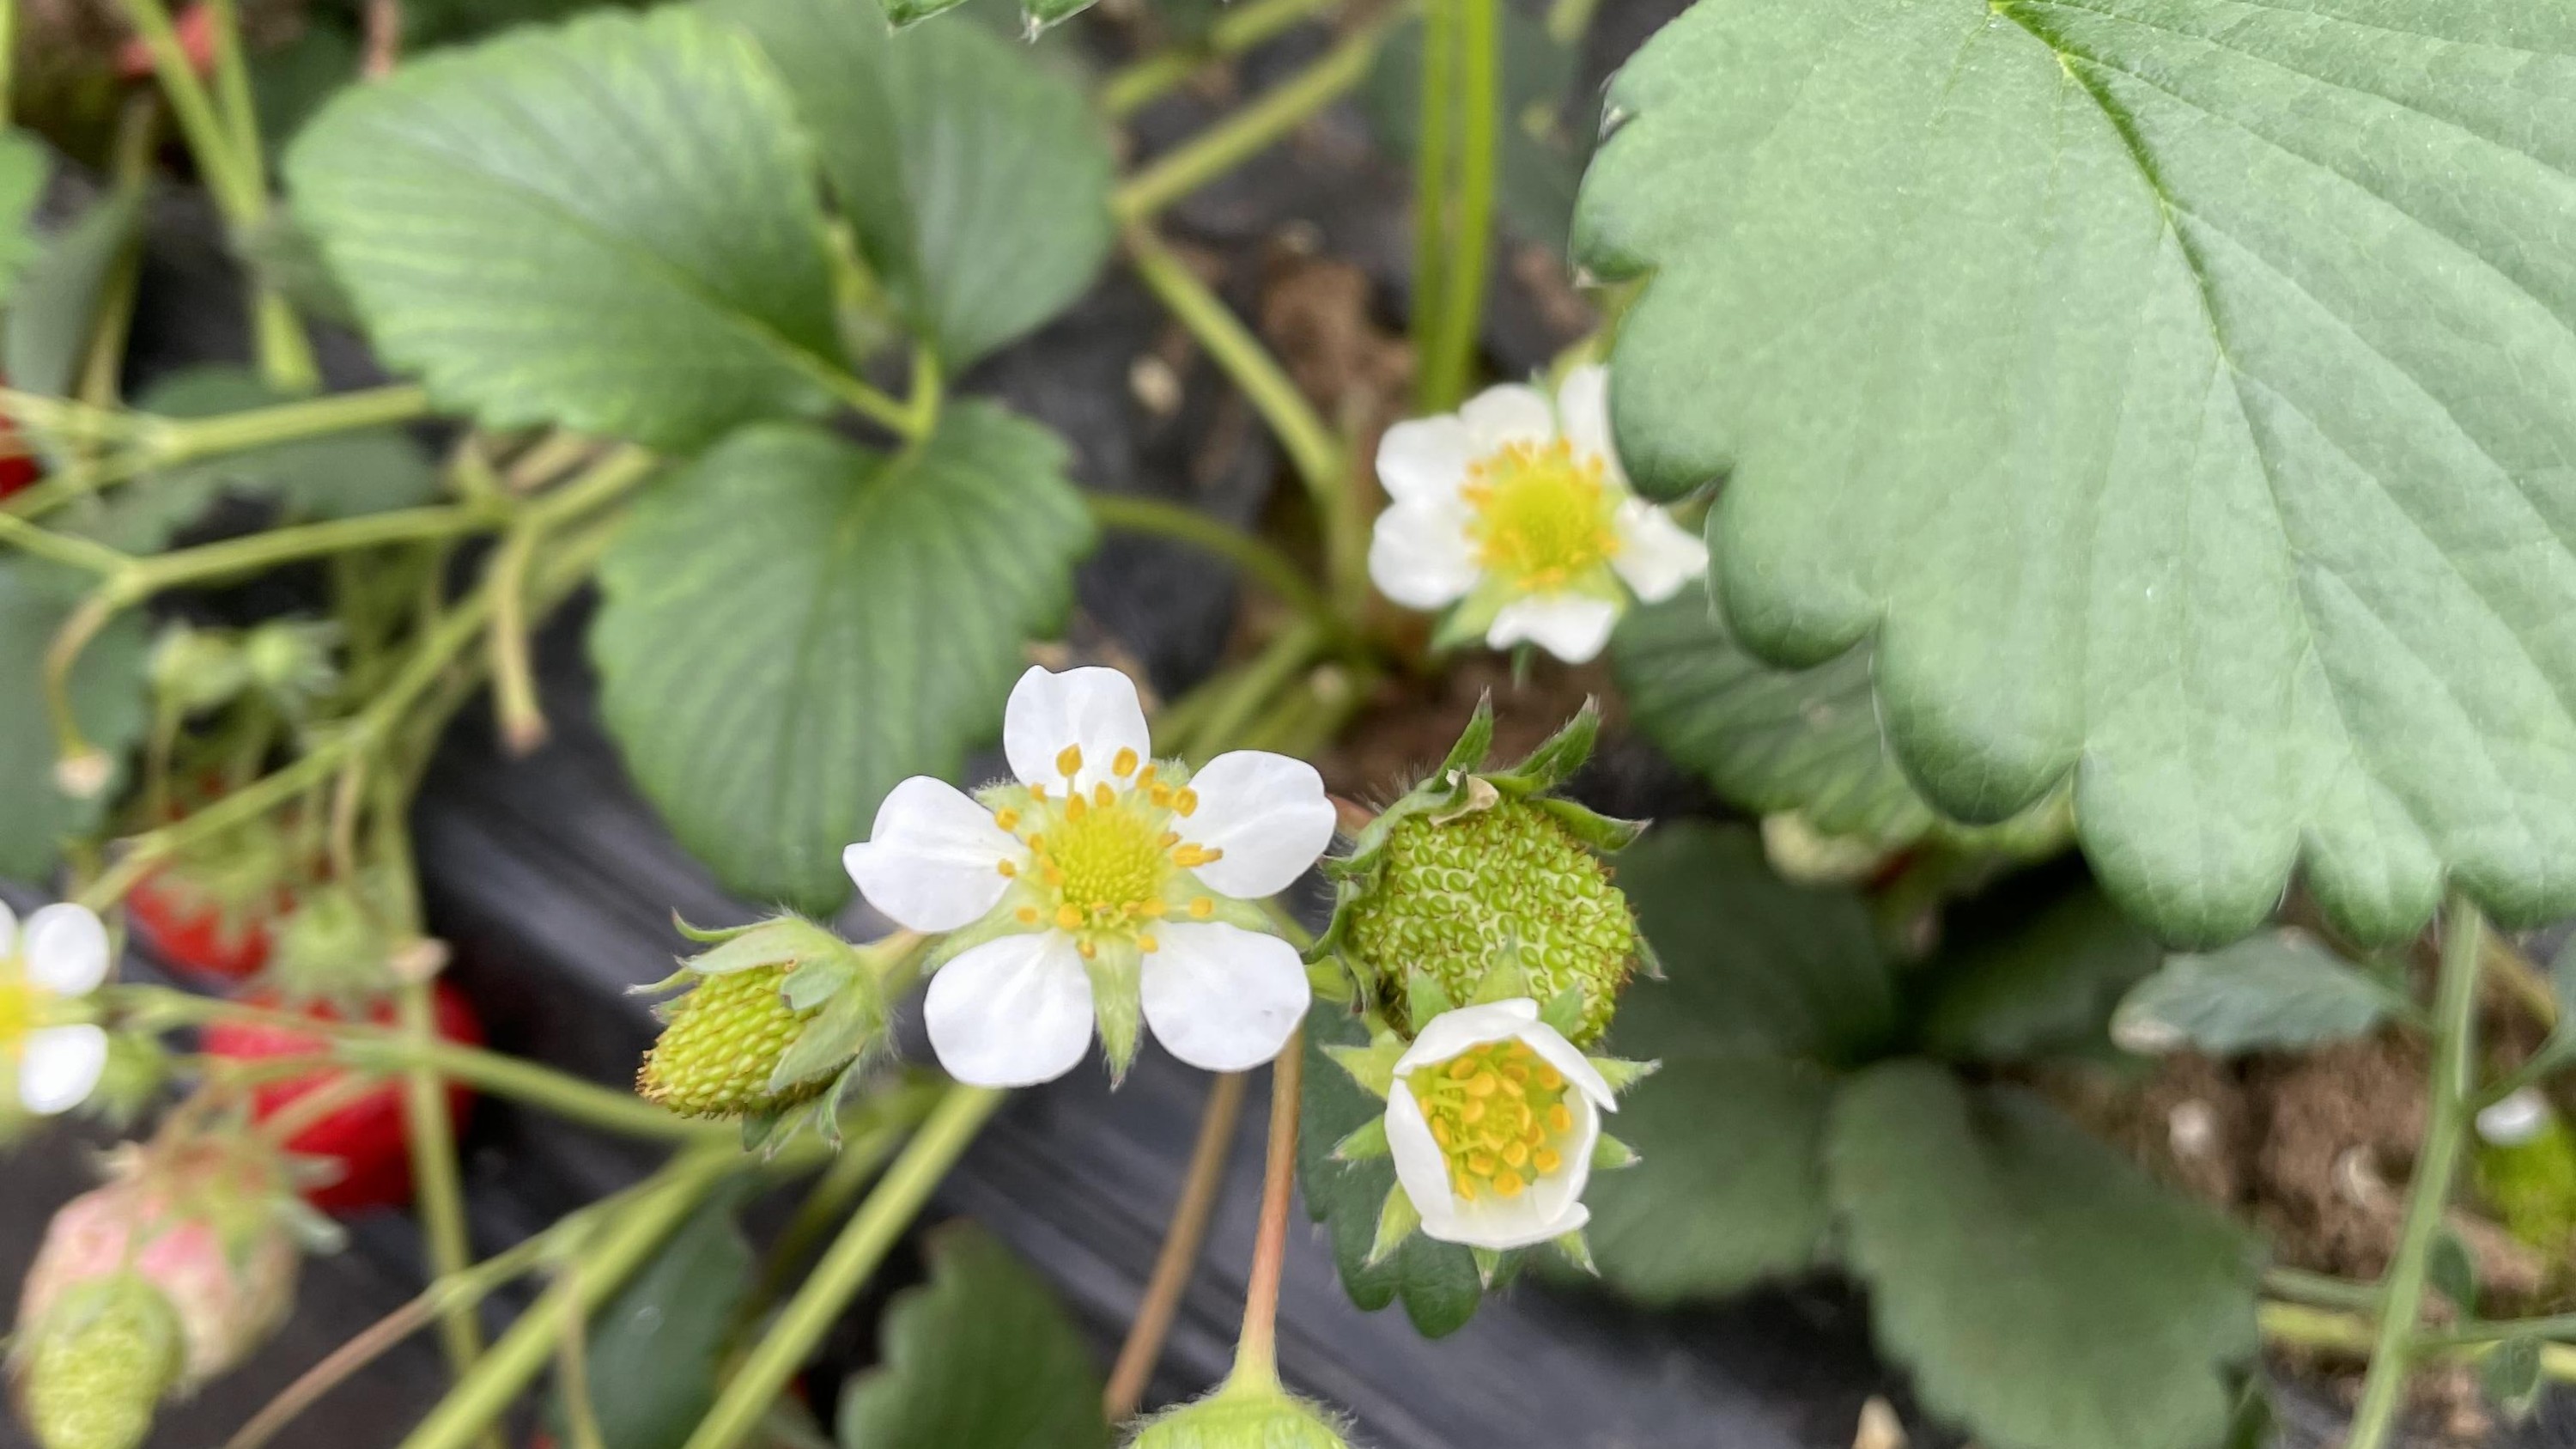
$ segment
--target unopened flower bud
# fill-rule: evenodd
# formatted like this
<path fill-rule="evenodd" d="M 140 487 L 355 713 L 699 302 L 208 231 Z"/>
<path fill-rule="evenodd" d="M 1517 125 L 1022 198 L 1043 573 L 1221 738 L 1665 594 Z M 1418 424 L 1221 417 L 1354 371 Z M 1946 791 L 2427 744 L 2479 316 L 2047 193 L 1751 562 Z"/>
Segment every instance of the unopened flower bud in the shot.
<path fill-rule="evenodd" d="M 665 1008 L 665 1028 L 643 1062 L 637 1080 L 638 1094 L 682 1115 L 723 1118 L 778 1114 L 823 1096 L 883 1037 L 886 1019 L 877 973 L 865 954 L 812 922 L 784 915 L 742 930 L 701 935 L 714 945 L 662 986 L 686 984 L 687 992 Z"/>
<path fill-rule="evenodd" d="M 151 684 L 164 709 L 182 716 L 217 708 L 235 699 L 250 681 L 249 669 L 231 631 L 202 629 L 178 621 L 167 626 L 155 643 L 149 665 Z"/>
<path fill-rule="evenodd" d="M 343 632 L 335 622 L 285 619 L 266 622 L 245 635 L 240 649 L 252 684 L 290 718 L 300 717 L 310 705 L 338 687 L 339 674 L 333 657 Z"/>
<path fill-rule="evenodd" d="M 1351 1449 L 1330 1414 L 1257 1377 L 1240 1375 L 1213 1394 L 1144 1422 L 1129 1442 L 1129 1449 Z"/>

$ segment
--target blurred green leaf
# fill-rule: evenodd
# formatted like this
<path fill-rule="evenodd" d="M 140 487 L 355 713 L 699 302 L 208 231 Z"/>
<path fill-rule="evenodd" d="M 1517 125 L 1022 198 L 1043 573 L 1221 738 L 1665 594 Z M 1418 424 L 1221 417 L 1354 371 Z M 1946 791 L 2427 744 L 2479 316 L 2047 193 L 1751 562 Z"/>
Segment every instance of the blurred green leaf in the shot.
<path fill-rule="evenodd" d="M 883 1364 L 850 1380 L 843 1390 L 837 1431 L 843 1449 L 1105 1449 L 1111 1439 L 1101 1411 L 1102 1386 L 1088 1346 L 1041 1281 L 982 1229 L 961 1221 L 937 1229 L 926 1242 L 931 1282 L 896 1297 L 882 1324 Z"/>
<path fill-rule="evenodd" d="M 32 559 L 0 559 L 0 876 L 39 882 L 59 864 L 62 839 L 94 829 L 117 788 L 114 780 L 97 798 L 76 801 L 60 793 L 53 782 L 56 748 L 42 686 L 45 652 L 89 580 Z M 90 643 L 71 676 L 73 710 L 88 741 L 118 759 L 140 738 L 146 723 L 146 630 L 141 616 L 127 610 Z"/>
<path fill-rule="evenodd" d="M 675 451 L 695 450 L 741 422 L 820 409 L 841 367 L 823 222 L 791 104 L 774 72 L 739 34 L 677 7 L 643 17 L 609 13 L 425 58 L 382 83 L 347 90 L 308 125 L 287 156 L 298 217 L 314 234 L 390 365 L 421 374 L 438 400 L 494 429 L 548 423 Z"/>
<path fill-rule="evenodd" d="M 2427 1258 L 2427 1282 L 2455 1307 L 2462 1319 L 2473 1319 L 2479 1315 L 2480 1289 L 2477 1268 L 2467 1245 L 2455 1231 L 2445 1226 L 2435 1237 Z"/>
<path fill-rule="evenodd" d="M 2503 0 L 2247 6 L 2231 0 L 1707 0 L 1659 31 L 1619 73 L 1576 217 L 1576 259 L 1611 281 L 1652 276 L 1618 334 L 1612 395 L 1623 463 L 1657 497 L 1727 479 L 1710 538 L 1731 627 L 1758 657 L 1806 667 L 1872 639 L 1882 715 L 1899 759 L 1936 809 L 1966 821 L 2005 817 L 2080 775 L 2079 830 L 2108 893 L 2171 940 L 2220 944 L 2259 926 L 2295 873 L 2342 933 L 2373 944 L 2412 936 L 2450 882 L 2513 924 L 2576 914 L 2576 812 L 2534 805 L 2576 799 L 2576 635 L 2561 627 L 2576 577 L 2566 526 L 2576 499 L 2576 248 L 2565 246 L 2576 116 L 2576 25 L 2567 9 Z"/>
<path fill-rule="evenodd" d="M 1930 967 L 1931 986 L 1920 1036 L 1926 1049 L 1939 1056 L 1974 1061 L 2017 1061 L 2057 1053 L 2097 1053 L 2109 1049 L 2108 1026 L 2122 995 L 2160 966 L 2165 953 L 2156 938 L 2088 884 L 2068 891 L 2003 930 L 1952 941 Z"/>
<path fill-rule="evenodd" d="M 1640 980 L 1623 999 L 1613 1039 L 1619 1054 L 1640 1058 L 1693 1055 L 1772 1054 L 1841 1066 L 1866 1061 L 1889 1044 L 1897 1027 L 1895 993 L 1865 905 L 1851 890 L 1791 885 L 1772 874 L 1751 831 L 1685 820 L 1658 827 L 1618 858 L 1619 879 L 1663 965 L 1665 981 Z"/>
<path fill-rule="evenodd" d="M 50 153 L 39 139 L 20 129 L 0 129 L 0 301 L 10 297 L 20 277 L 44 250 L 33 226 L 35 212 L 45 190 L 52 169 Z"/>
<path fill-rule="evenodd" d="M 2122 1001 L 2112 1022 L 2116 1041 L 2134 1051 L 2159 1051 L 2188 1047 L 2222 1056 L 2276 1048 L 2309 1046 L 2366 1035 L 2385 1017 L 2412 1010 L 2405 996 L 2392 986 L 2353 967 L 2306 932 L 2285 928 L 2264 933 L 2212 954 L 2170 956 L 2159 971 L 2138 984 Z"/>
<path fill-rule="evenodd" d="M 896 456 L 874 453 L 807 425 L 767 424 L 738 433 L 642 501 L 605 559 L 590 646 L 603 678 L 602 712 L 635 778 L 684 843 L 740 894 L 828 915 L 851 891 L 840 852 L 864 835 L 883 794 L 910 774 L 955 775 L 970 745 L 998 734 L 1004 697 L 1025 666 L 1024 644 L 1058 625 L 1070 606 L 1072 564 L 1090 548 L 1094 532 L 1079 494 L 1064 476 L 1065 447 L 1052 433 L 987 402 L 950 403 L 934 436 Z"/>
<path fill-rule="evenodd" d="M 2256 1351 L 2254 1246 L 2221 1216 L 2157 1186 L 2132 1164 L 2033 1097 L 2010 1088 L 1972 1090 L 1932 1063 L 1902 1060 L 1870 1069 L 1842 1089 L 1828 1127 L 1827 1182 L 1845 1232 L 1847 1260 L 1869 1287 L 1879 1343 L 1912 1369 L 1924 1403 L 1995 1449 L 2200 1449 L 2222 1437 L 2233 1405 L 2230 1374 Z"/>
<path fill-rule="evenodd" d="M 714 1400 L 720 1366 L 739 1312 L 752 1287 L 757 1260 L 734 1220 L 731 1202 L 720 1199 L 707 1204 L 676 1232 L 639 1274 L 592 1316 L 586 1343 L 592 1404 L 606 1449 L 679 1449 Z M 558 1443 L 565 1443 L 565 1414 L 560 1383 L 548 1409 Z"/>
<path fill-rule="evenodd" d="M 0 324 L 0 371 L 12 388 L 52 396 L 67 396 L 75 385 L 90 342 L 102 294 L 121 257 L 140 236 L 144 218 L 143 191 L 138 187 L 107 192 L 76 220 L 47 240 L 40 255 L 24 266 Z"/>
<path fill-rule="evenodd" d="M 854 225 L 866 259 L 913 328 L 933 343 L 949 375 L 1052 318 L 1089 287 L 1113 237 L 1108 206 L 1114 167 L 1104 130 L 1080 85 L 1031 61 L 1022 47 L 961 16 L 892 31 L 869 0 L 710 0 L 709 13 L 740 25 L 759 42 L 784 77 L 818 150 L 838 206 Z"/>
<path fill-rule="evenodd" d="M 2479 1361 L 2480 1379 L 2485 1392 L 2510 1421 L 2518 1423 L 2531 1417 L 2543 1385 L 2542 1341 L 2527 1334 L 2502 1341 Z"/>
<path fill-rule="evenodd" d="M 1325 1054 L 1325 1047 L 1367 1045 L 1367 1031 L 1345 1007 L 1320 998 L 1309 1013 L 1306 1030 L 1299 1141 L 1299 1178 L 1307 1211 L 1326 1228 L 1341 1282 L 1354 1304 L 1373 1313 L 1401 1299 L 1409 1321 L 1425 1337 L 1439 1338 L 1465 1325 L 1481 1304 L 1484 1288 L 1470 1248 L 1415 1232 L 1376 1265 L 1367 1262 L 1389 1193 L 1397 1189 L 1392 1159 L 1383 1155 L 1344 1162 L 1333 1155 L 1338 1143 L 1366 1124 L 1384 1117 L 1385 1103 L 1358 1085 L 1343 1067 Z"/>

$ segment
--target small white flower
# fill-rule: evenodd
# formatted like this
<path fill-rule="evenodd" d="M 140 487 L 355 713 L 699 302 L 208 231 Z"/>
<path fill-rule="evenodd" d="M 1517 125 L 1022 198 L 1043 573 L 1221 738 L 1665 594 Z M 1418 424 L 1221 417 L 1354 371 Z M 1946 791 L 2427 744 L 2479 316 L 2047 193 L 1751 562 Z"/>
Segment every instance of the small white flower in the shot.
<path fill-rule="evenodd" d="M 1456 413 L 1400 423 L 1386 431 L 1376 465 L 1392 505 L 1377 519 L 1370 555 L 1370 573 L 1379 590 L 1395 602 L 1424 611 L 1459 605 L 1443 634 L 1481 633 L 1496 650 L 1531 641 L 1567 662 L 1585 662 L 1599 654 L 1630 595 L 1651 603 L 1667 599 L 1708 567 L 1705 544 L 1633 494 L 1616 455 L 1609 428 L 1606 368 L 1588 365 L 1569 372 L 1553 405 L 1541 390 L 1517 384 L 1490 388 Z"/>
<path fill-rule="evenodd" d="M 1602 1075 L 1563 1035 L 1541 1022 L 1538 1003 L 1524 998 L 1451 1010 L 1430 1021 L 1396 1063 L 1384 1125 L 1400 1185 L 1420 1216 L 1422 1231 L 1436 1239 L 1497 1250 L 1531 1246 L 1581 1229 L 1589 1219 L 1583 1198 L 1600 1132 L 1600 1112 L 1615 1110 L 1612 1089 Z"/>
<path fill-rule="evenodd" d="M 17 1105 L 35 1115 L 53 1115 L 70 1109 L 89 1097 L 104 1068 L 108 1052 L 106 1032 L 93 1023 L 77 1020 L 77 1002 L 102 982 L 110 964 L 109 937 L 97 914 L 78 904 L 58 903 L 39 908 L 22 925 L 6 904 L 0 904 L 0 1071 L 13 1083 Z"/>
<path fill-rule="evenodd" d="M 1315 769 L 1293 758 L 1251 750 L 1221 754 L 1196 773 L 1149 759 L 1150 735 L 1133 683 L 1115 670 L 1092 667 L 1057 673 L 1031 667 L 1006 704 L 1003 748 L 1016 779 L 971 795 L 929 776 L 905 779 L 883 801 L 868 841 L 847 848 L 845 866 L 876 909 L 913 930 L 994 935 L 948 960 L 931 979 L 926 1021 L 940 1063 L 957 1080 L 987 1086 L 1023 1086 L 1062 1075 L 1083 1057 L 1098 1017 L 1117 1057 L 1138 1016 L 1177 1058 L 1212 1071 L 1241 1071 L 1275 1056 L 1307 1010 L 1311 989 L 1296 948 L 1263 931 L 1242 903 L 1283 891 L 1329 846 L 1337 818 Z"/>

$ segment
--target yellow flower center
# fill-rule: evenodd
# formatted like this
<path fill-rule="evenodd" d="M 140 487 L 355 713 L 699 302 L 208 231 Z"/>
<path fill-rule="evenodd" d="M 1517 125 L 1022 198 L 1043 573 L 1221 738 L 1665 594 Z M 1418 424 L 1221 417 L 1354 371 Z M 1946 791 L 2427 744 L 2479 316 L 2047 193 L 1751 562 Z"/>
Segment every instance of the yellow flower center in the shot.
<path fill-rule="evenodd" d="M 0 1060 L 13 1056 L 17 1046 L 36 1026 L 39 1012 L 38 992 L 20 977 L 12 966 L 0 962 Z"/>
<path fill-rule="evenodd" d="M 1515 443 L 1470 464 L 1462 495 L 1473 512 L 1468 532 L 1480 568 L 1512 580 L 1527 592 L 1561 588 L 1606 564 L 1619 549 L 1614 517 L 1617 500 L 1606 483 L 1602 460 L 1596 456 L 1576 457 L 1569 441 L 1559 438 L 1544 444 Z"/>
<path fill-rule="evenodd" d="M 1198 891 L 1188 872 L 1222 858 L 1222 851 L 1185 843 L 1173 824 L 1199 808 L 1195 791 L 1158 780 L 1156 766 L 1123 749 L 1111 765 L 1116 784 L 1100 782 L 1086 795 L 1073 787 L 1084 764 L 1079 747 L 1067 747 L 1055 762 L 1065 784 L 1053 792 L 1044 786 L 1001 792 L 1009 799 L 995 810 L 995 821 L 1023 843 L 1030 853 L 1017 918 L 1026 925 L 1048 926 L 1074 934 L 1083 956 L 1093 957 L 1102 938 L 1131 941 L 1144 952 L 1159 949 L 1151 926 L 1177 909 L 1201 921 L 1214 915 L 1214 899 Z M 1006 860 L 998 867 L 1005 876 L 1023 877 L 1021 865 Z"/>
<path fill-rule="evenodd" d="M 1563 1152 L 1576 1124 L 1573 1110 L 1566 1100 L 1567 1079 L 1516 1038 L 1475 1047 L 1446 1062 L 1420 1067 L 1407 1076 L 1407 1085 L 1422 1110 L 1449 1170 L 1452 1189 L 1461 1200 L 1471 1201 L 1487 1193 L 1509 1200 L 1563 1166 Z"/>

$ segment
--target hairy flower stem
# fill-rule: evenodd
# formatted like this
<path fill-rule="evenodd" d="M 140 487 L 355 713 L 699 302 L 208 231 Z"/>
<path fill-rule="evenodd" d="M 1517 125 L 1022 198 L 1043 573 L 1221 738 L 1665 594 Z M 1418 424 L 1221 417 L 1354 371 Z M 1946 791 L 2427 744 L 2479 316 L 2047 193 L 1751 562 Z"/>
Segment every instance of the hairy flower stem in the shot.
<path fill-rule="evenodd" d="M 1499 0 L 1439 0 L 1454 11 L 1458 91 L 1456 106 L 1459 134 L 1455 203 L 1445 219 L 1445 255 L 1435 280 L 1441 296 L 1421 359 L 1416 401 L 1422 413 L 1452 411 L 1466 395 L 1478 339 L 1486 287 L 1497 176 L 1499 96 Z M 1430 122 L 1432 56 L 1431 37 L 1425 34 L 1425 124 Z M 1417 283 L 1417 307 L 1424 287 Z"/>
<path fill-rule="evenodd" d="M 1231 172 L 1364 80 L 1391 22 L 1404 8 L 1397 6 L 1355 28 L 1314 64 L 1184 145 L 1164 155 L 1122 184 L 1112 195 L 1112 211 L 1123 223 L 1144 221 L 1187 194 Z"/>
<path fill-rule="evenodd" d="M 417 1207 L 432 1273 L 442 1278 L 463 1272 L 472 1260 L 445 1080 L 425 1060 L 416 1062 L 405 1072 L 403 1102 Z M 481 1327 L 470 1305 L 453 1305 L 440 1316 L 439 1337 L 452 1377 L 461 1383 L 484 1349 Z M 396 992 L 398 1027 L 408 1047 L 424 1051 L 438 1041 L 431 984 L 422 980 L 403 983 Z"/>
<path fill-rule="evenodd" d="M 2446 904 L 2435 1010 L 2434 1058 L 2428 1088 L 2426 1128 L 2395 1253 L 2383 1281 L 2378 1323 L 2365 1384 L 2346 1449 L 2380 1449 L 2387 1441 L 2403 1398 L 2430 1256 L 2453 1185 L 2473 1096 L 2474 1034 L 2483 924 L 2476 907 L 2456 889 Z"/>
<path fill-rule="evenodd" d="M 1272 1385 L 1277 1384 L 1276 1324 L 1294 1187 L 1304 1055 L 1302 1027 L 1292 1033 L 1274 1061 L 1263 1193 L 1235 1363 L 1228 1382 L 1253 1380 Z"/>
<path fill-rule="evenodd" d="M 1095 492 L 1085 495 L 1093 516 L 1104 527 L 1171 538 L 1220 556 L 1253 577 L 1301 615 L 1327 629 L 1342 632 L 1341 621 L 1331 605 L 1290 558 L 1257 536 L 1201 511 L 1150 497 Z"/>
<path fill-rule="evenodd" d="M 910 1088 L 880 1104 L 881 1113 L 873 1123 L 845 1141 L 777 1239 L 766 1260 L 760 1281 L 738 1316 L 738 1323 L 747 1331 L 786 1290 L 823 1235 L 846 1215 L 853 1201 L 891 1157 L 903 1138 L 919 1125 L 938 1095 L 916 1088 Z"/>
<path fill-rule="evenodd" d="M 1241 53 L 1288 30 L 1300 21 L 1330 7 L 1337 0 L 1252 0 L 1229 8 L 1210 26 L 1203 45 L 1171 49 L 1135 62 L 1110 75 L 1099 91 L 1099 105 L 1112 120 L 1126 116 L 1180 85 L 1206 65 Z"/>
<path fill-rule="evenodd" d="M 1417 366 L 1415 381 L 1417 412 L 1446 410 L 1425 405 L 1430 393 L 1428 362 L 1444 329 L 1439 316 L 1448 294 L 1444 277 L 1451 248 L 1450 183 L 1456 110 L 1457 10 L 1462 0 L 1424 0 L 1421 46 L 1414 180 L 1414 223 L 1410 334 Z"/>
<path fill-rule="evenodd" d="M 1112 1425 L 1136 1413 L 1176 1315 L 1179 1301 L 1198 1265 L 1246 1094 L 1245 1073 L 1221 1073 L 1213 1078 L 1184 1182 L 1162 1246 L 1104 1392 L 1103 1415 Z"/>
<path fill-rule="evenodd" d="M 401 384 L 187 420 L 118 411 L 0 387 L 0 413 L 27 430 L 56 438 L 72 449 L 112 442 L 122 450 L 103 460 L 77 462 L 0 504 L 0 513 L 31 520 L 86 493 L 143 473 L 205 458 L 354 429 L 407 422 L 429 414 L 426 390 L 416 385 Z"/>
<path fill-rule="evenodd" d="M 727 1381 L 715 1403 L 687 1440 L 685 1449 L 734 1449 L 746 1440 L 939 1183 L 1007 1094 L 991 1089 L 956 1085 L 947 1089 L 914 1138 L 873 1189 L 811 1275 Z M 404 1449 L 448 1449 L 444 1446 L 408 1445 Z"/>

